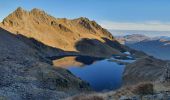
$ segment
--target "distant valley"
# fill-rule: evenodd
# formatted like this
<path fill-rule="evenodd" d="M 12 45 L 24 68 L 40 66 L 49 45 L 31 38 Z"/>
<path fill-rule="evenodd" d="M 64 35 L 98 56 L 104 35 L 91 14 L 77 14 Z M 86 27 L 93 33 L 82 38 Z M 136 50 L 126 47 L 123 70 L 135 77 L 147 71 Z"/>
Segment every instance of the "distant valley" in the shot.
<path fill-rule="evenodd" d="M 129 47 L 134 49 L 142 51 L 148 54 L 149 55 L 153 56 L 160 59 L 166 60 L 170 60 L 170 37 L 166 36 L 165 36 L 149 37 L 145 35 L 133 34 L 132 35 L 120 36 L 117 37 L 118 40 L 123 44 L 124 44 Z"/>

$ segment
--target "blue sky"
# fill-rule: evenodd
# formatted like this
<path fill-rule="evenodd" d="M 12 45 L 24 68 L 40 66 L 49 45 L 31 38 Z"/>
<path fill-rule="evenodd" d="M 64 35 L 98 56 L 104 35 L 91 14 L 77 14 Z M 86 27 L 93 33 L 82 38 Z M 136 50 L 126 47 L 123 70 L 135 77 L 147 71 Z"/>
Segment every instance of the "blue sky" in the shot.
<path fill-rule="evenodd" d="M 140 30 L 163 30 L 170 31 L 170 0 L 0 0 L 0 22 L 6 16 L 20 6 L 27 10 L 31 10 L 33 8 L 39 8 L 44 10 L 50 14 L 58 18 L 76 18 L 82 16 L 89 18 L 92 20 L 96 20 L 99 23 L 104 27 L 108 29 L 127 29 L 131 30 L 135 29 Z"/>

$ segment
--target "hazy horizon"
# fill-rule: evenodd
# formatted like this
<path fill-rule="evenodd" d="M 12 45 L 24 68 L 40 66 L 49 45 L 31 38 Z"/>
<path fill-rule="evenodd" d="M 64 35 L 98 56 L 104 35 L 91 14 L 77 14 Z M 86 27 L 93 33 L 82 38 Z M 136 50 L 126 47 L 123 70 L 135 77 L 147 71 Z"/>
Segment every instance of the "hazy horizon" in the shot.
<path fill-rule="evenodd" d="M 109 30 L 109 32 L 111 32 L 113 36 L 123 36 L 135 34 L 140 34 L 150 37 L 158 37 L 163 36 L 170 37 L 170 31 L 159 31 L 145 30 Z"/>

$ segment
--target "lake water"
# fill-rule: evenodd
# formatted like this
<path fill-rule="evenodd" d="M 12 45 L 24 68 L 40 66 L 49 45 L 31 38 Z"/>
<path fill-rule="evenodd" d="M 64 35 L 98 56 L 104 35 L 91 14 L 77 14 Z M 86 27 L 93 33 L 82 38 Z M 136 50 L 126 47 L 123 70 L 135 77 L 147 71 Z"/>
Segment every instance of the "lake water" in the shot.
<path fill-rule="evenodd" d="M 92 57 L 78 56 L 69 56 L 67 57 L 62 57 L 57 59 L 53 61 L 53 63 L 55 66 L 65 68 L 72 72 L 74 75 L 89 83 L 92 88 L 97 91 L 112 90 L 113 90 L 117 89 L 121 87 L 123 80 L 122 82 L 122 77 L 125 66 L 124 64 L 120 63 L 121 62 L 131 62 L 134 60 L 119 60 L 114 58 L 108 59 L 100 59 Z M 117 62 L 118 60 L 119 62 L 119 63 Z"/>

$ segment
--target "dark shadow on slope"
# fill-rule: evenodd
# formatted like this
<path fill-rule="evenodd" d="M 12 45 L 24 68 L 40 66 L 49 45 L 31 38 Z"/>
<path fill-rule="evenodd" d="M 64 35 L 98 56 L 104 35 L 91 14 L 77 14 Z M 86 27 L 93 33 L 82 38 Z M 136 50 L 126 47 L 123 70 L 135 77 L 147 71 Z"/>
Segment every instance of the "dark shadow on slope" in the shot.
<path fill-rule="evenodd" d="M 106 41 L 105 42 L 105 43 L 113 48 L 115 48 L 119 50 L 121 53 L 122 51 L 122 53 L 127 51 L 130 52 L 131 56 L 133 56 L 135 58 L 141 58 L 149 56 L 145 53 L 139 50 L 139 51 L 129 47 L 125 45 L 121 45 L 118 41 L 114 40 L 116 41 L 112 41 L 106 38 L 101 38 Z"/>
<path fill-rule="evenodd" d="M 61 53 L 61 56 L 64 52 L 64 51 L 58 48 L 51 47 L 46 45 L 41 42 L 38 41 L 33 38 L 28 38 L 24 36 L 19 34 L 20 35 L 16 35 L 17 38 L 25 43 L 31 47 L 35 49 L 39 52 L 45 54 L 46 57 L 48 57 L 56 55 L 60 55 Z"/>
<path fill-rule="evenodd" d="M 108 39 L 103 37 L 102 39 L 105 41 L 105 44 L 109 45 L 109 46 L 118 50 L 121 52 L 126 52 L 127 51 L 126 48 L 117 41 L 116 40 L 114 41 Z"/>
<path fill-rule="evenodd" d="M 120 51 L 119 51 L 115 48 L 113 48 L 108 45 L 107 44 L 100 41 L 96 39 L 92 39 L 84 38 L 82 39 L 75 44 L 75 48 L 76 48 L 78 52 L 89 55 L 97 57 L 102 57 L 106 58 L 110 57 L 114 54 L 117 55 L 115 54 L 119 55 L 121 54 Z"/>

